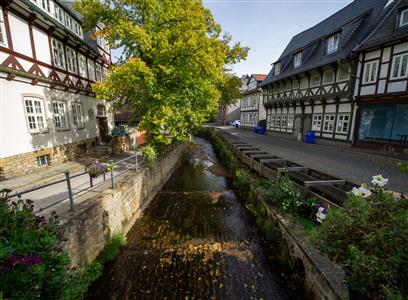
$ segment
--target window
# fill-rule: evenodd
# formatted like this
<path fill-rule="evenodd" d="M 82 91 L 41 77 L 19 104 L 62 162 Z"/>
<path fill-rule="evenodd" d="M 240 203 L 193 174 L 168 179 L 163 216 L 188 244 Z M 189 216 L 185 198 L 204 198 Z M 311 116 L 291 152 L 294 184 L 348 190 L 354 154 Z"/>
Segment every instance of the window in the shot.
<path fill-rule="evenodd" d="M 344 81 L 349 79 L 350 75 L 350 66 L 348 65 L 344 66 L 339 66 L 337 78 L 337 81 Z"/>
<path fill-rule="evenodd" d="M 313 77 L 312 75 L 311 82 L 310 86 L 312 87 L 315 87 L 320 85 L 320 75 L 314 75 Z"/>
<path fill-rule="evenodd" d="M 299 82 L 300 81 L 297 80 L 293 81 L 292 87 L 293 85 L 293 90 L 295 90 L 299 88 Z"/>
<path fill-rule="evenodd" d="M 50 0 L 40 0 L 41 2 L 41 7 L 48 12 L 50 12 Z"/>
<path fill-rule="evenodd" d="M 398 55 L 393 58 L 393 66 L 391 78 L 393 79 L 397 79 L 406 78 L 408 73 L 408 54 L 401 54 L 403 55 Z"/>
<path fill-rule="evenodd" d="M 53 54 L 54 58 L 54 65 L 61 68 L 65 69 L 65 63 L 64 48 L 62 43 L 54 39 L 52 41 Z"/>
<path fill-rule="evenodd" d="M 88 60 L 88 75 L 90 80 L 95 81 L 95 64 L 93 60 L 89 59 Z"/>
<path fill-rule="evenodd" d="M 43 101 L 42 99 L 27 97 L 25 99 L 24 97 L 24 102 L 26 114 L 29 130 L 31 133 L 42 132 L 46 131 L 45 120 L 45 114 L 43 105 Z"/>
<path fill-rule="evenodd" d="M 54 16 L 59 22 L 63 24 L 64 22 L 64 12 L 61 7 L 57 6 L 59 5 L 54 4 Z"/>
<path fill-rule="evenodd" d="M 293 128 L 294 122 L 294 115 L 288 115 L 287 120 L 287 128 L 291 128 L 289 129 Z"/>
<path fill-rule="evenodd" d="M 4 25 L 3 12 L 1 8 L 0 11 L 0 45 L 6 46 L 7 45 L 6 40 L 5 26 Z"/>
<path fill-rule="evenodd" d="M 82 30 L 81 26 L 78 22 L 74 21 L 73 24 L 74 22 L 74 32 L 80 37 L 82 37 Z"/>
<path fill-rule="evenodd" d="M 336 52 L 338 49 L 339 39 L 340 35 L 338 32 L 337 34 L 330 36 L 327 40 L 327 54 L 330 54 Z"/>
<path fill-rule="evenodd" d="M 400 14 L 399 25 L 400 27 L 408 25 L 408 9 L 403 10 Z"/>
<path fill-rule="evenodd" d="M 37 157 L 37 166 L 40 167 L 41 167 L 49 165 L 50 158 L 49 155 L 45 155 Z"/>
<path fill-rule="evenodd" d="M 335 115 L 333 114 L 329 114 L 324 116 L 323 131 L 328 132 L 333 132 L 335 119 Z"/>
<path fill-rule="evenodd" d="M 279 75 L 280 73 L 280 63 L 276 63 L 275 66 L 275 76 Z"/>
<path fill-rule="evenodd" d="M 79 62 L 79 75 L 82 77 L 87 78 L 87 68 L 86 57 L 84 55 L 80 54 L 78 54 Z"/>
<path fill-rule="evenodd" d="M 72 31 L 73 31 L 73 20 L 71 16 L 67 13 L 65 13 L 65 26 Z"/>
<path fill-rule="evenodd" d="M 314 131 L 320 132 L 321 131 L 322 115 L 318 114 L 317 115 L 313 115 L 312 128 L 313 132 Z"/>
<path fill-rule="evenodd" d="M 276 122 L 276 116 L 275 115 L 271 115 L 270 118 L 270 127 L 275 127 L 276 125 L 275 126 Z"/>
<path fill-rule="evenodd" d="M 350 115 L 348 114 L 341 114 L 337 116 L 337 123 L 336 132 L 339 133 L 344 133 L 346 134 L 348 132 Z"/>
<path fill-rule="evenodd" d="M 323 83 L 326 84 L 332 83 L 334 80 L 334 72 L 330 70 L 331 71 L 326 71 L 324 74 L 323 79 Z"/>
<path fill-rule="evenodd" d="M 100 64 L 96 64 L 96 81 L 101 81 L 102 79 L 102 66 Z"/>
<path fill-rule="evenodd" d="M 297 68 L 301 66 L 302 62 L 302 52 L 300 52 L 294 55 L 294 68 Z"/>
<path fill-rule="evenodd" d="M 67 46 L 66 52 L 67 50 L 67 62 L 68 70 L 76 74 L 78 73 L 77 66 L 77 57 L 76 52 L 72 49 L 68 47 Z"/>
<path fill-rule="evenodd" d="M 281 116 L 279 115 L 277 115 L 275 121 L 275 127 L 281 127 Z"/>
<path fill-rule="evenodd" d="M 364 73 L 363 83 L 372 83 L 376 81 L 377 77 L 378 61 L 372 61 L 374 62 L 369 62 L 365 64 L 365 68 Z"/>
<path fill-rule="evenodd" d="M 287 126 L 287 115 L 282 115 L 281 118 L 281 126 L 282 128 L 286 128 Z"/>
<path fill-rule="evenodd" d="M 401 142 L 408 132 L 408 104 L 388 104 L 386 105 L 376 105 L 367 107 L 362 109 L 360 126 L 358 135 L 360 140 L 364 140 L 371 141 L 375 140 L 382 141 L 394 141 Z"/>
<path fill-rule="evenodd" d="M 83 128 L 84 126 L 83 120 L 82 105 L 79 103 L 73 103 L 72 105 L 72 109 L 73 123 L 76 128 Z"/>
<path fill-rule="evenodd" d="M 65 102 L 61 101 L 53 101 L 52 103 L 53 107 L 54 119 L 56 129 L 67 129 L 68 127 L 67 118 L 67 114 L 66 109 Z"/>

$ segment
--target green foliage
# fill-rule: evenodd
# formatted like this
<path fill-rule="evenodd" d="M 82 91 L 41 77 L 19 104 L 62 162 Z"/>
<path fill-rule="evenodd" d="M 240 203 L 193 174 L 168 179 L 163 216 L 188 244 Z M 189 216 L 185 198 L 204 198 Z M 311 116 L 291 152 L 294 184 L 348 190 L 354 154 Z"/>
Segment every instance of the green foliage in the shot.
<path fill-rule="evenodd" d="M 147 159 L 149 167 L 152 169 L 155 167 L 157 158 L 157 153 L 154 147 L 149 145 L 148 145 L 144 147 L 142 151 L 144 157 Z"/>
<path fill-rule="evenodd" d="M 250 191 L 252 179 L 248 172 L 242 169 L 239 169 L 235 171 L 234 175 L 234 179 L 233 183 L 235 188 L 242 194 L 246 194 Z"/>
<path fill-rule="evenodd" d="M 126 237 L 121 233 L 115 233 L 111 238 L 110 242 L 105 248 L 100 255 L 99 255 L 97 260 L 102 264 L 104 264 L 107 262 L 114 260 L 117 256 L 121 248 L 126 245 Z"/>
<path fill-rule="evenodd" d="M 48 219 L 33 214 L 33 201 L 19 199 L 12 202 L 6 198 L 8 194 L 3 191 L 1 192 L 0 203 L 0 290 L 4 298 L 21 299 L 59 299 L 65 292 L 70 276 L 68 269 L 69 258 L 60 251 L 57 235 L 59 228 L 59 222 L 58 218 L 55 214 L 51 214 Z"/>
<path fill-rule="evenodd" d="M 372 298 L 381 298 L 385 297 L 397 299 L 398 294 L 408 295 L 408 276 L 406 270 L 408 270 L 408 199 L 404 198 L 400 200 L 395 199 L 393 193 L 385 191 L 380 188 L 370 197 L 366 199 L 360 196 L 351 196 L 339 210 L 330 210 L 325 220 L 314 234 L 312 239 L 322 252 L 327 253 L 329 257 L 340 264 L 351 268 L 351 274 L 349 278 L 349 284 L 351 288 L 367 295 Z"/>
<path fill-rule="evenodd" d="M 114 108 L 126 108 L 134 111 L 134 117 L 140 117 L 139 130 L 147 130 L 148 143 L 159 149 L 173 141 L 183 141 L 210 116 L 214 114 L 221 100 L 225 102 L 237 93 L 236 79 L 228 72 L 227 67 L 246 58 L 248 50 L 237 43 L 231 46 L 231 36 L 222 34 L 221 27 L 215 22 L 210 10 L 204 8 L 201 1 L 191 0 L 137 0 L 133 1 L 121 0 L 82 0 L 77 2 L 76 7 L 84 17 L 86 28 L 94 28 L 96 24 L 101 23 L 105 25 L 96 35 L 105 37 L 113 48 L 123 49 L 121 58 L 118 63 L 110 68 L 104 82 L 94 84 L 93 89 L 97 97 L 111 102 Z"/>

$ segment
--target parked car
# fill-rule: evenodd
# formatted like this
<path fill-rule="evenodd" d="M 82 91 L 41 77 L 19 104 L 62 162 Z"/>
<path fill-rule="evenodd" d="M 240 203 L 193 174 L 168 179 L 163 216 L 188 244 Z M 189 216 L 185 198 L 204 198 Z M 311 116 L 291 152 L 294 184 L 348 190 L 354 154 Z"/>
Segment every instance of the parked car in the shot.
<path fill-rule="evenodd" d="M 240 125 L 240 120 L 234 120 L 232 124 L 234 126 L 238 125 L 239 127 Z"/>

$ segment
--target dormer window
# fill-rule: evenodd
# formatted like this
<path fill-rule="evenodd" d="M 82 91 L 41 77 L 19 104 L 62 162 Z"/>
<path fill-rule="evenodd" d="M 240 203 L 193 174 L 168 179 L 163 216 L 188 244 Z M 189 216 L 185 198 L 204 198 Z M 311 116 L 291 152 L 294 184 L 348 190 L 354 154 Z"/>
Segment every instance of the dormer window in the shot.
<path fill-rule="evenodd" d="M 300 52 L 294 55 L 294 68 L 297 68 L 301 66 L 302 64 L 302 52 Z"/>
<path fill-rule="evenodd" d="M 408 25 L 408 9 L 406 9 L 402 11 L 401 10 L 399 22 L 399 27 L 405 26 Z"/>
<path fill-rule="evenodd" d="M 340 34 L 338 33 L 331 36 L 327 39 L 327 49 L 326 53 L 329 54 L 331 54 L 337 51 L 338 49 L 339 40 Z"/>
<path fill-rule="evenodd" d="M 276 63 L 275 66 L 275 72 L 274 70 L 275 76 L 279 75 L 281 70 L 281 66 L 280 63 Z"/>

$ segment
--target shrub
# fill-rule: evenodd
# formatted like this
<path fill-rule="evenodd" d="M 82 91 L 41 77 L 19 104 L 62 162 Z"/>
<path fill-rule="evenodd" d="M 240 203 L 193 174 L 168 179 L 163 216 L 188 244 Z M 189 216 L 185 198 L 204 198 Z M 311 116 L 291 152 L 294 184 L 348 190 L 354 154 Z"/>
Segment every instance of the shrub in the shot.
<path fill-rule="evenodd" d="M 152 169 L 155 167 L 157 158 L 157 153 L 154 147 L 147 145 L 149 146 L 144 147 L 142 151 L 144 157 L 147 159 L 149 167 Z"/>
<path fill-rule="evenodd" d="M 233 183 L 235 188 L 242 194 L 246 194 L 250 191 L 251 183 L 252 182 L 251 177 L 249 173 L 242 169 L 237 169 L 234 174 L 234 179 Z"/>
<path fill-rule="evenodd" d="M 373 184 L 380 186 L 368 194 L 365 188 L 354 190 L 350 197 L 340 209 L 329 211 L 326 219 L 314 234 L 312 239 L 322 252 L 327 253 L 329 257 L 350 270 L 348 280 L 350 288 L 372 298 L 393 298 L 392 295 L 408 295 L 408 234 L 408 199 L 395 197 L 394 193 L 389 192 L 382 188 L 383 183 L 377 184 L 373 176 Z"/>
<path fill-rule="evenodd" d="M 57 234 L 59 229 L 59 221 L 57 215 L 52 213 L 48 219 L 42 216 L 36 216 L 33 212 L 33 202 L 29 200 L 25 201 L 21 199 L 11 202 L 3 190 L 0 200 L 0 271 L 1 275 L 0 284 L 0 293 L 4 298 L 19 299 L 60 299 L 68 288 L 67 281 L 69 281 L 70 275 L 68 270 L 69 258 L 61 252 L 58 246 L 59 242 L 57 238 Z"/>

